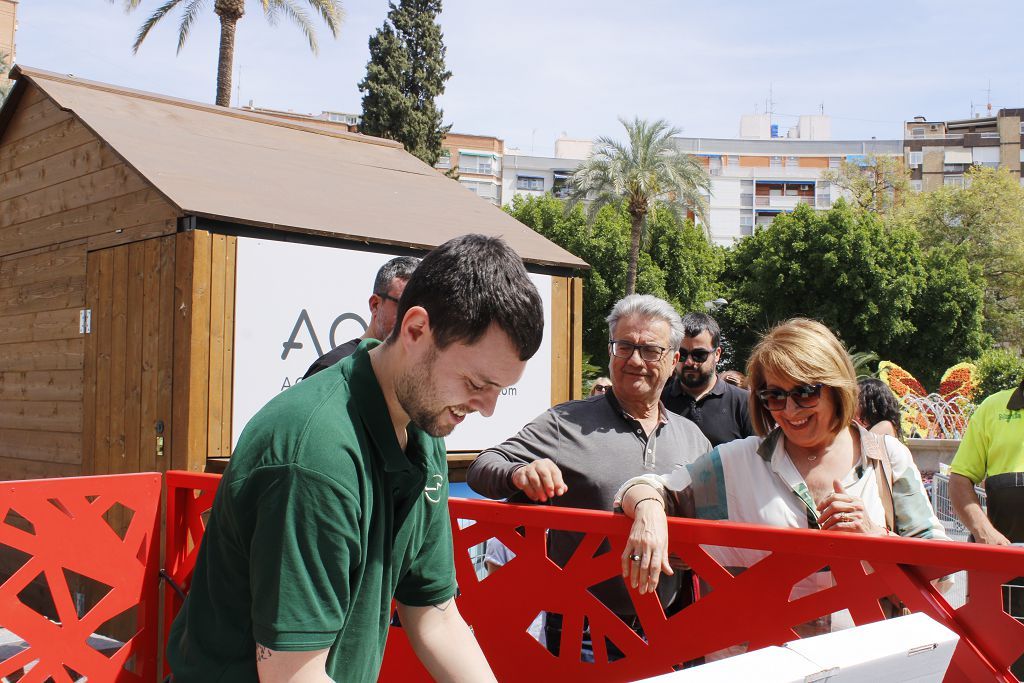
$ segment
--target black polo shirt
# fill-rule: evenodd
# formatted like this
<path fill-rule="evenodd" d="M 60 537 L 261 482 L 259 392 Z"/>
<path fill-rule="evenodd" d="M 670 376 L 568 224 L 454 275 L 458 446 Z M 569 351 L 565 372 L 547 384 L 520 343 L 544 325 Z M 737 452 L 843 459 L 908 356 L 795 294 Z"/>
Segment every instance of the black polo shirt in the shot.
<path fill-rule="evenodd" d="M 666 408 L 693 421 L 714 446 L 737 439 L 744 438 L 754 434 L 750 420 L 748 402 L 749 392 L 725 381 L 720 376 L 716 376 L 716 382 L 713 388 L 697 401 L 683 387 L 679 378 L 674 376 L 667 384 L 662 395 L 662 401 Z"/>

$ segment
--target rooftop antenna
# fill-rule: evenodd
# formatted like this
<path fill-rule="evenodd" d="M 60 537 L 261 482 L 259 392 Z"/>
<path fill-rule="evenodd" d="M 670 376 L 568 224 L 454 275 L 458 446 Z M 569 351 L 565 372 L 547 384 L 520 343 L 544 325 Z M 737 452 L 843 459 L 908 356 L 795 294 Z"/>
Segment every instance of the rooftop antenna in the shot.
<path fill-rule="evenodd" d="M 819 110 L 821 115 L 824 115 L 824 101 L 822 100 L 819 106 Z"/>
<path fill-rule="evenodd" d="M 236 101 L 235 106 L 238 107 L 240 103 L 240 94 L 242 66 L 243 65 L 239 64 L 237 69 L 236 88 Z"/>
<path fill-rule="evenodd" d="M 986 106 L 987 116 L 992 116 L 991 87 L 991 79 L 988 82 L 988 87 L 986 91 L 987 95 L 987 102 Z"/>

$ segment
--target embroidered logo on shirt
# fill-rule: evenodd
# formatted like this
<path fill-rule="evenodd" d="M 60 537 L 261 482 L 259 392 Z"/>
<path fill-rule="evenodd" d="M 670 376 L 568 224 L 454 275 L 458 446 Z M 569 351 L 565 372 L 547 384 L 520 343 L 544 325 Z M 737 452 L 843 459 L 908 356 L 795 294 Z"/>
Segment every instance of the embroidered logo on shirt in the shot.
<path fill-rule="evenodd" d="M 1005 421 L 1009 422 L 1013 420 L 1018 420 L 1024 417 L 1024 411 L 1008 411 L 998 415 L 998 421 Z"/>
<path fill-rule="evenodd" d="M 439 474 L 433 474 L 428 477 L 428 481 L 424 490 L 424 494 L 427 500 L 431 503 L 436 504 L 441 501 L 441 491 L 444 481 L 443 476 Z"/>

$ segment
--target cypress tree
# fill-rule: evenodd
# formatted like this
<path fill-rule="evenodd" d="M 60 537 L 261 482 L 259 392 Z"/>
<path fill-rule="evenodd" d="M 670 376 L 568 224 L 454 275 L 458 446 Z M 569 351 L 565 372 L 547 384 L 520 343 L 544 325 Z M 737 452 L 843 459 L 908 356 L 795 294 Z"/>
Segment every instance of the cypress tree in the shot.
<path fill-rule="evenodd" d="M 361 132 L 398 141 L 411 153 L 433 166 L 440 156 L 442 139 L 451 126 L 443 126 L 443 112 L 436 106 L 435 99 L 444 92 L 446 82 L 451 76 L 444 63 L 445 51 L 441 29 L 436 20 L 441 10 L 441 0 L 401 0 L 389 3 L 390 9 L 385 23 L 369 40 L 370 58 L 365 79 L 358 86 L 363 94 Z"/>

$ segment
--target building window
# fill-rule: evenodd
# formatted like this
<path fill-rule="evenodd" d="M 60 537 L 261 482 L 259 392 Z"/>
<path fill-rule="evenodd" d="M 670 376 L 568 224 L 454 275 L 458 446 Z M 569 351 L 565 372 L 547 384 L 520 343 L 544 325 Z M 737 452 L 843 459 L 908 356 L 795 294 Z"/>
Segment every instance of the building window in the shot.
<path fill-rule="evenodd" d="M 908 164 L 911 168 L 915 168 L 923 164 L 923 151 L 912 151 L 908 153 Z"/>
<path fill-rule="evenodd" d="M 999 139 L 999 132 L 982 132 L 980 137 L 984 139 Z"/>
<path fill-rule="evenodd" d="M 714 176 L 720 176 L 722 171 L 722 161 L 721 157 L 709 157 L 709 175 Z"/>
<path fill-rule="evenodd" d="M 749 193 L 740 193 L 740 207 L 753 207 L 753 194 L 748 192 Z"/>
<path fill-rule="evenodd" d="M 964 177 L 961 175 L 948 175 L 944 177 L 944 185 L 947 186 L 960 187 L 960 188 L 964 187 Z"/>
<path fill-rule="evenodd" d="M 522 176 L 517 176 L 517 190 L 538 191 L 544 191 L 544 180 L 542 177 Z"/>
<path fill-rule="evenodd" d="M 841 164 L 841 157 L 829 157 L 829 168 L 836 169 L 840 168 Z"/>
<path fill-rule="evenodd" d="M 782 158 L 779 156 L 772 156 L 770 159 L 770 167 L 782 167 Z"/>
<path fill-rule="evenodd" d="M 798 167 L 799 163 L 798 157 L 794 156 L 788 156 L 786 159 L 786 167 Z"/>
<path fill-rule="evenodd" d="M 910 180 L 910 184 L 912 191 L 917 192 L 921 192 L 923 189 L 923 180 Z"/>
<path fill-rule="evenodd" d="M 499 187 L 494 183 L 460 180 L 460 184 L 470 191 L 482 198 L 498 203 L 500 196 Z"/>
<path fill-rule="evenodd" d="M 740 159 L 739 155 L 729 155 L 727 158 L 727 162 L 728 166 L 733 167 L 740 167 Z M 1022 129 L 1024 129 L 1024 124 L 1022 124 Z"/>
<path fill-rule="evenodd" d="M 567 171 L 561 171 L 557 170 L 553 172 L 553 180 L 552 193 L 556 198 L 565 199 L 569 197 L 571 190 L 570 178 L 571 172 Z"/>
<path fill-rule="evenodd" d="M 754 219 L 752 215 L 748 213 L 743 213 L 740 217 L 739 225 L 740 229 L 740 234 L 744 236 L 748 236 L 752 234 L 753 231 Z"/>
<path fill-rule="evenodd" d="M 470 173 L 492 175 L 499 173 L 496 160 L 490 156 L 479 156 L 465 153 L 461 153 L 459 157 L 459 171 L 462 173 Z"/>
<path fill-rule="evenodd" d="M 911 132 L 912 138 L 925 138 L 925 127 L 914 127 Z"/>
<path fill-rule="evenodd" d="M 442 151 L 435 166 L 436 168 L 447 169 L 451 167 L 451 154 L 449 150 L 442 150 Z"/>

